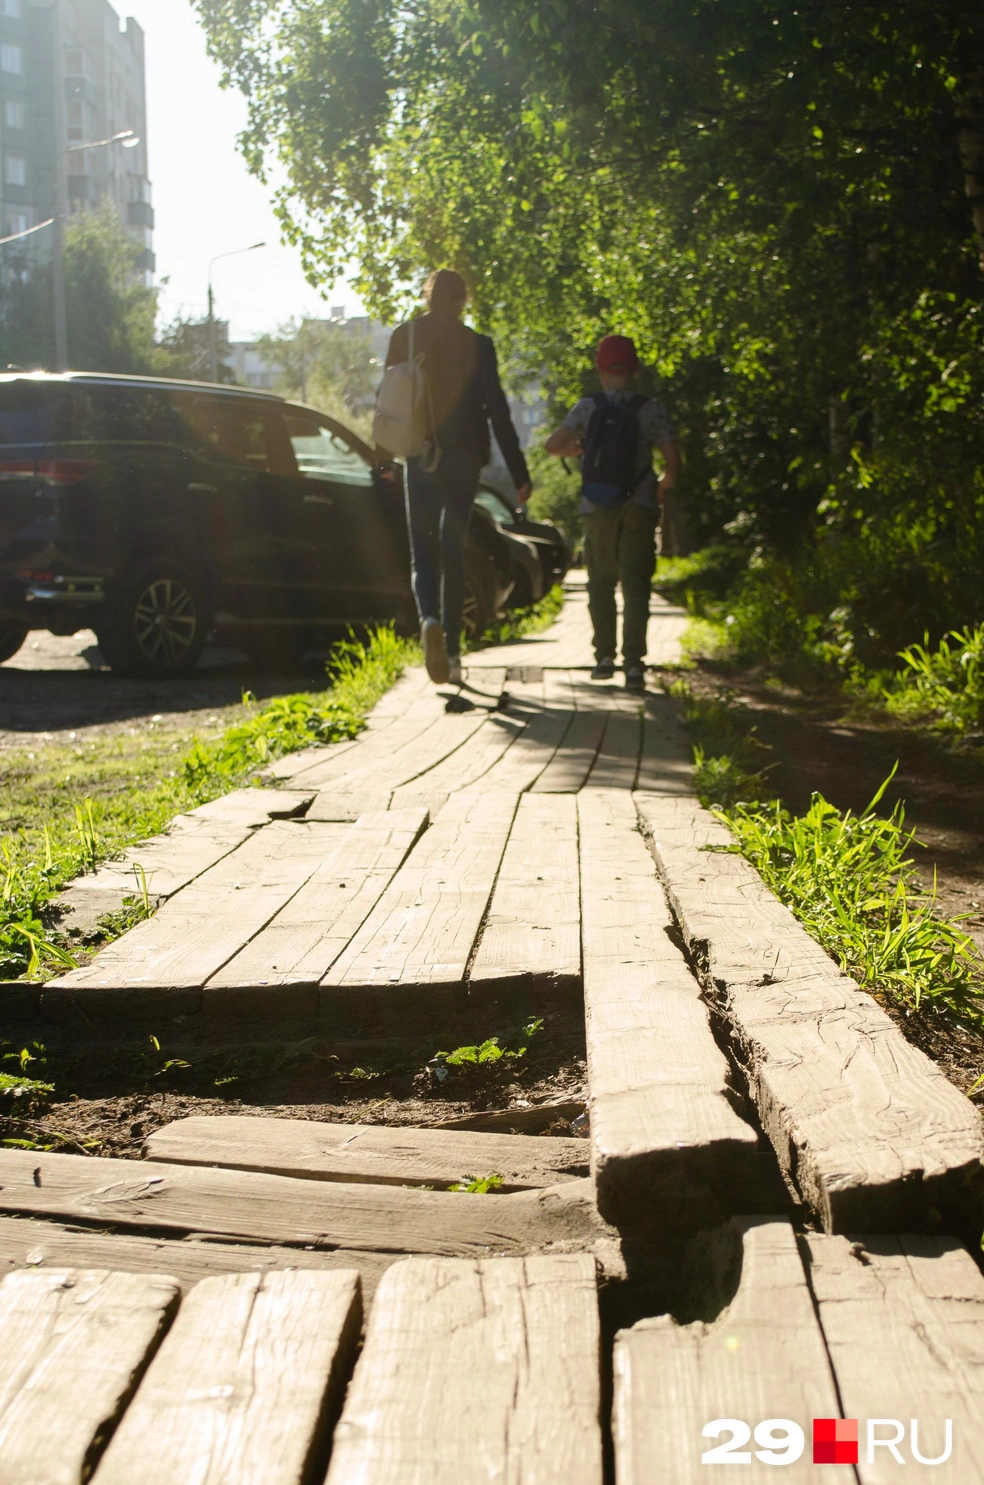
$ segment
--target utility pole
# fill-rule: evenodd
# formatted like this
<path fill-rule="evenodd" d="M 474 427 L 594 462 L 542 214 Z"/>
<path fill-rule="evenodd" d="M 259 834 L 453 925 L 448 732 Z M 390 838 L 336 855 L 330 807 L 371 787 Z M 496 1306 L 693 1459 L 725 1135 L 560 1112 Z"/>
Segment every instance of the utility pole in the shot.
<path fill-rule="evenodd" d="M 63 259 L 64 217 L 67 207 L 67 157 L 65 152 L 67 128 L 66 121 L 63 47 L 60 0 L 53 0 L 52 19 L 53 74 L 55 95 L 54 108 L 56 162 L 55 177 L 55 199 L 53 205 L 53 278 L 55 329 L 55 368 L 60 374 L 68 370 L 67 317 Z"/>
<path fill-rule="evenodd" d="M 266 242 L 259 242 L 246 247 L 217 255 L 208 263 L 208 305 L 207 328 L 210 382 L 217 383 L 219 379 L 219 365 L 213 282 L 213 268 L 216 263 L 227 258 L 252 252 L 267 247 Z"/>

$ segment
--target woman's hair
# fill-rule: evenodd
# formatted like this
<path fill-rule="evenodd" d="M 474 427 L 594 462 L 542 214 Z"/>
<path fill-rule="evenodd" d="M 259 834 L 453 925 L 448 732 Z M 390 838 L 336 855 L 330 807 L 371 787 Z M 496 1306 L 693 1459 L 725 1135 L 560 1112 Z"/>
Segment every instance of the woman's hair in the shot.
<path fill-rule="evenodd" d="M 424 286 L 423 297 L 431 311 L 451 310 L 458 312 L 468 299 L 468 289 L 463 277 L 454 270 L 440 269 L 431 273 Z"/>

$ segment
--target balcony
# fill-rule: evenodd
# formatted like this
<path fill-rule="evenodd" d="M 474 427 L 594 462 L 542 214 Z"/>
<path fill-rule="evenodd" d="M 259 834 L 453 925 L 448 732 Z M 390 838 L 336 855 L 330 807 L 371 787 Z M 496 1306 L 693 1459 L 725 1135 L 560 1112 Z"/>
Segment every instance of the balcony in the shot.
<path fill-rule="evenodd" d="M 131 227 L 141 227 L 153 229 L 155 222 L 154 208 L 147 202 L 129 202 L 126 209 L 127 217 L 127 224 Z"/>
<path fill-rule="evenodd" d="M 70 201 L 94 202 L 98 199 L 98 193 L 95 181 L 90 175 L 69 175 L 67 182 L 68 196 Z"/>
<path fill-rule="evenodd" d="M 141 272 L 153 273 L 156 268 L 156 256 L 153 251 L 149 249 L 145 249 L 137 258 L 134 265 L 136 271 Z"/>

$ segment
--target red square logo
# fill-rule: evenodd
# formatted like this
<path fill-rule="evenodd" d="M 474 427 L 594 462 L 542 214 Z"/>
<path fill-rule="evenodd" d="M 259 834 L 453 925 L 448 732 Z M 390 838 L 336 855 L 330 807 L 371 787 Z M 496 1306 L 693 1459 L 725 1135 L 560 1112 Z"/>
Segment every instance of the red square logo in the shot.
<path fill-rule="evenodd" d="M 858 1464 L 858 1419 L 813 1419 L 813 1463 Z"/>

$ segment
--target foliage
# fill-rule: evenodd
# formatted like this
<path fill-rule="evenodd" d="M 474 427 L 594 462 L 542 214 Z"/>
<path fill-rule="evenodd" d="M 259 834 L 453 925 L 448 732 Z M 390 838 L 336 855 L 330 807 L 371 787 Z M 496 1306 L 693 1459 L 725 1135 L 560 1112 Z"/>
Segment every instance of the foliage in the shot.
<path fill-rule="evenodd" d="M 694 790 L 705 807 L 730 808 L 739 803 L 752 807 L 774 799 L 774 792 L 768 784 L 766 776 L 773 765 L 767 761 L 771 749 L 757 737 L 755 729 L 746 729 L 735 714 L 729 694 L 719 699 L 699 698 L 684 681 L 676 681 L 668 689 L 682 704 L 684 720 L 694 739 Z"/>
<path fill-rule="evenodd" d="M 940 731 L 962 734 L 979 731 L 984 725 L 984 627 L 984 623 L 974 628 L 969 627 L 944 635 L 935 651 L 929 649 L 928 634 L 922 644 L 912 644 L 900 653 L 905 667 L 896 675 L 894 688 L 886 692 L 887 707 L 892 713 L 907 720 L 927 720 Z"/>
<path fill-rule="evenodd" d="M 0 826 L 6 831 L 0 841 L 0 980 L 42 976 L 56 967 L 71 967 L 75 962 L 46 920 L 49 903 L 68 881 L 142 840 L 158 834 L 175 815 L 239 786 L 263 763 L 316 742 L 357 735 L 368 712 L 418 653 L 414 644 L 397 638 L 390 627 L 373 632 L 364 644 L 349 641 L 337 647 L 328 663 L 334 683 L 327 691 L 311 696 L 276 698 L 265 707 L 232 708 L 214 720 L 222 734 L 213 741 L 196 739 L 183 732 L 158 731 L 161 718 L 151 719 L 131 737 L 117 736 L 68 747 L 53 745 L 39 753 L 7 752 L 0 768 Z M 149 911 L 147 881 L 138 868 L 134 883 L 134 918 Z M 125 926 L 120 922 L 108 925 L 112 932 Z"/>
<path fill-rule="evenodd" d="M 473 1194 L 486 1194 L 498 1191 L 503 1187 L 503 1176 L 498 1173 L 490 1173 L 483 1177 L 467 1176 L 459 1183 L 451 1185 L 448 1189 L 455 1192 Z"/>
<path fill-rule="evenodd" d="M 984 1017 L 984 962 L 973 940 L 955 923 L 935 915 L 935 894 L 919 887 L 912 852 L 916 835 L 905 827 L 904 807 L 898 803 L 888 819 L 874 813 L 888 779 L 862 814 L 839 810 L 816 792 L 805 815 L 795 818 L 778 803 L 767 809 L 740 805 L 721 813 L 737 839 L 738 848 L 754 865 L 768 885 L 835 960 L 865 988 L 909 1011 L 940 1010 L 958 1019 L 980 1023 Z"/>
<path fill-rule="evenodd" d="M 144 248 L 124 227 L 110 202 L 95 209 L 73 215 L 65 226 L 63 255 L 70 364 L 84 370 L 123 373 L 150 373 L 159 369 L 153 334 L 157 305 L 156 291 L 143 285 L 136 273 L 136 262 Z M 52 269 L 50 259 L 5 280 L 0 298 L 0 366 L 15 364 L 29 369 L 54 366 L 54 337 Z"/>
<path fill-rule="evenodd" d="M 256 348 L 269 367 L 279 374 L 275 389 L 285 396 L 315 406 L 330 414 L 336 413 L 351 424 L 352 414 L 366 410 L 378 380 L 378 370 L 373 363 L 369 338 L 359 327 L 334 322 L 304 318 L 282 324 L 275 335 L 263 335 Z"/>
<path fill-rule="evenodd" d="M 860 666 L 883 666 L 913 638 L 984 618 L 979 575 L 984 562 L 984 308 L 981 303 L 984 209 L 971 207 L 984 169 L 984 104 L 979 79 L 984 17 L 961 0 L 813 4 L 790 10 L 755 0 L 597 0 L 466 0 L 195 0 L 213 54 L 250 103 L 245 156 L 257 175 L 277 174 L 277 208 L 314 281 L 328 283 L 356 256 L 362 296 L 382 318 L 397 313 L 427 268 L 444 263 L 466 274 L 479 327 L 493 331 L 519 371 L 542 372 L 558 406 L 594 385 L 590 349 L 601 332 L 624 329 L 640 342 L 651 380 L 676 410 L 685 456 L 684 500 L 700 537 L 734 541 L 761 575 L 741 613 L 743 647 L 782 655 L 829 644 Z"/>
<path fill-rule="evenodd" d="M 534 519 L 554 522 L 565 534 L 575 550 L 580 546 L 582 537 L 580 510 L 580 476 L 571 464 L 565 469 L 563 461 L 546 454 L 543 449 L 535 446 L 527 451 L 527 458 L 534 488 L 529 504 L 529 512 Z"/>
<path fill-rule="evenodd" d="M 536 1018 L 526 1021 L 508 1040 L 512 1045 L 503 1046 L 498 1036 L 491 1036 L 479 1044 L 460 1046 L 450 1052 L 438 1051 L 430 1063 L 440 1085 L 446 1077 L 452 1077 L 467 1087 L 479 1088 L 485 1081 L 494 1080 L 511 1066 L 523 1060 L 528 1052 L 530 1042 L 543 1028 L 543 1019 Z"/>
<path fill-rule="evenodd" d="M 465 642 L 465 651 L 490 645 L 507 643 L 530 634 L 538 633 L 548 628 L 556 621 L 564 606 L 564 591 L 561 585 L 555 585 L 540 601 L 527 607 L 509 610 L 504 619 L 494 621 L 486 630 L 477 645 Z"/>
<path fill-rule="evenodd" d="M 212 381 L 210 334 L 215 333 L 219 383 L 233 383 L 234 371 L 229 363 L 230 348 L 228 323 L 216 320 L 212 331 L 208 319 L 178 316 L 159 331 L 157 352 L 155 358 L 157 374 L 180 379 L 208 382 Z"/>

